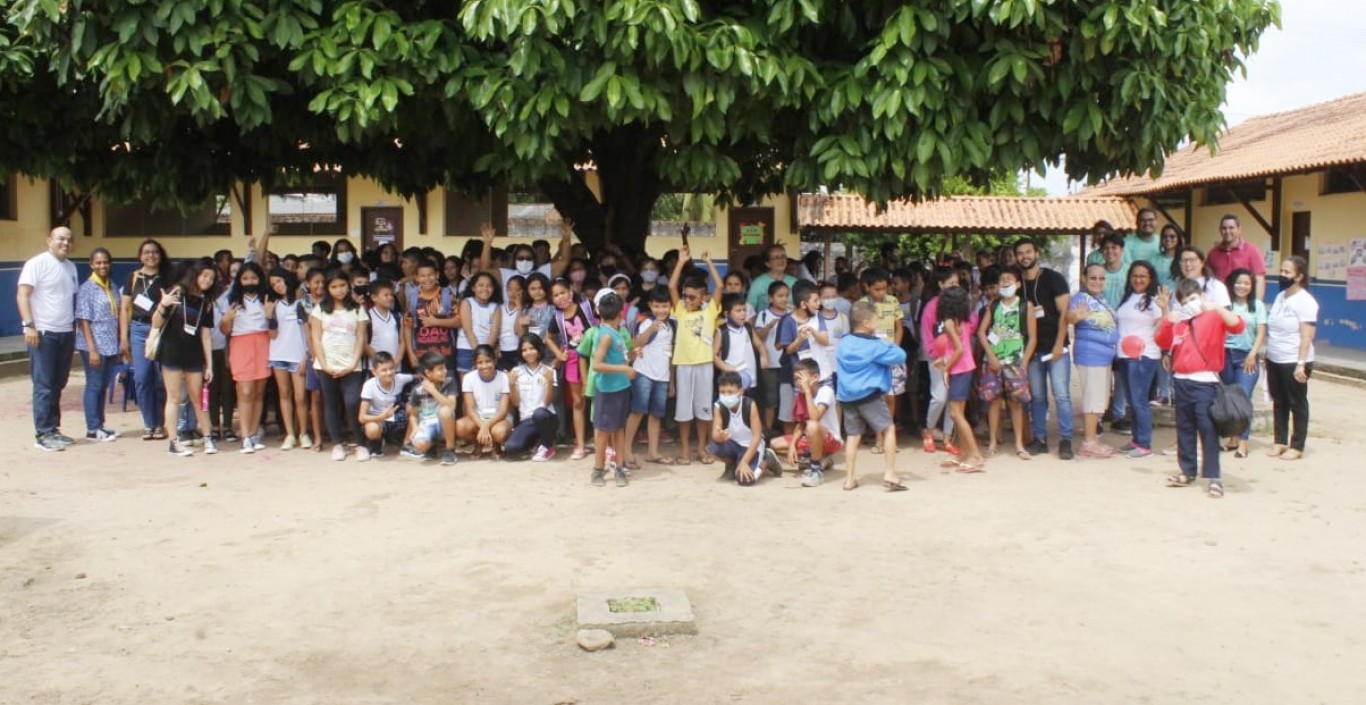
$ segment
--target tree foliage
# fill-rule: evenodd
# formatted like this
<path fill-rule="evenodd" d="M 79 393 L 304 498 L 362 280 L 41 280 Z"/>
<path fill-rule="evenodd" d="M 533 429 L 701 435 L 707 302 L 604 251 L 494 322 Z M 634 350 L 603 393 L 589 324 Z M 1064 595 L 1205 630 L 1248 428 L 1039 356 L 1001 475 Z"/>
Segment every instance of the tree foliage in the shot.
<path fill-rule="evenodd" d="M 653 201 L 664 191 L 692 191 L 745 201 L 765 193 L 838 185 L 876 200 L 940 193 L 949 177 L 983 184 L 996 172 L 1056 165 L 1063 156 L 1068 177 L 1092 182 L 1108 174 L 1162 167 L 1164 154 L 1188 139 L 1211 144 L 1224 123 L 1219 110 L 1227 83 L 1280 12 L 1275 0 L 1058 0 L 926 0 L 914 1 L 766 0 L 742 3 L 691 0 L 235 0 L 0 0 L 6 19 L 0 30 L 0 168 L 53 178 L 116 198 L 151 197 L 163 202 L 198 203 L 236 179 L 270 182 L 327 162 L 410 195 L 444 184 L 474 193 L 498 181 L 543 190 L 582 224 L 580 235 L 643 238 Z M 601 176 L 602 204 L 589 195 L 573 168 L 592 162 Z"/>

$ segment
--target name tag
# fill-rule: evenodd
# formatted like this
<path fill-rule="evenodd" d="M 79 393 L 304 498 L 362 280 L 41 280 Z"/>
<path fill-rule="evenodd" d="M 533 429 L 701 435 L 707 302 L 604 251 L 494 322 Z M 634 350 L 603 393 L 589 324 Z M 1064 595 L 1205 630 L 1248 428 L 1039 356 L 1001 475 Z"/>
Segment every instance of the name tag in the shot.
<path fill-rule="evenodd" d="M 1041 319 L 1045 317 L 1045 311 L 1040 307 L 1036 307 L 1034 311 L 1034 318 Z"/>
<path fill-rule="evenodd" d="M 140 294 L 134 299 L 133 304 L 143 311 L 151 311 L 154 305 L 154 302 L 144 294 Z"/>
<path fill-rule="evenodd" d="M 196 336 L 198 327 L 199 326 L 192 324 L 187 323 L 183 325 L 183 329 L 186 334 L 190 336 Z"/>
<path fill-rule="evenodd" d="M 1001 340 L 999 336 L 993 332 L 987 336 L 988 341 L 992 346 L 999 344 L 1000 340 Z"/>

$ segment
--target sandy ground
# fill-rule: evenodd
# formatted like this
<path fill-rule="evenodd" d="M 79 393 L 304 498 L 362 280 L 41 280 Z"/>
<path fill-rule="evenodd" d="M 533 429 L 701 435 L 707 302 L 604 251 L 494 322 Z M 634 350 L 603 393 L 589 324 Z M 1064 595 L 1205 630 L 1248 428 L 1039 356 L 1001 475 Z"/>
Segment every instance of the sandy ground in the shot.
<path fill-rule="evenodd" d="M 1294 464 L 1263 458 L 1267 439 L 1257 439 L 1252 459 L 1226 459 L 1227 499 L 1161 487 L 1175 460 L 993 461 L 980 476 L 942 475 L 929 455 L 904 448 L 897 461 L 912 491 L 887 495 L 876 483 L 881 461 L 865 455 L 863 488 L 844 493 L 837 482 L 801 490 L 791 475 L 747 490 L 716 482 L 720 467 L 646 468 L 627 489 L 589 487 L 587 463 L 467 463 L 448 468 L 397 460 L 341 464 L 301 451 L 171 458 L 161 445 L 130 438 L 47 455 L 32 448 L 27 379 L 0 381 L 0 432 L 13 450 L 0 468 L 0 703 L 817 703 L 1360 703 L 1366 695 L 1365 630 L 1366 441 L 1347 439 L 1366 391 L 1322 382 L 1310 387 L 1315 419 L 1308 459 Z M 681 587 L 692 598 L 701 634 L 587 654 L 573 645 L 575 591 L 582 588 Z M 65 396 L 68 434 L 77 435 L 81 379 L 76 375 Z M 112 425 L 132 434 L 140 424 L 134 411 L 112 414 Z"/>

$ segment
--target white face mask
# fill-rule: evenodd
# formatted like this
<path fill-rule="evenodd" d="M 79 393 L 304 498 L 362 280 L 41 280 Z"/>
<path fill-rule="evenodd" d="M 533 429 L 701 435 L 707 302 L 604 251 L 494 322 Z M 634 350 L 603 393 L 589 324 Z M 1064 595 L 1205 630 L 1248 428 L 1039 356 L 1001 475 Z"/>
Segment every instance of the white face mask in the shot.
<path fill-rule="evenodd" d="M 344 251 L 337 254 L 337 259 L 340 264 L 350 264 L 354 259 L 354 253 L 348 251 Z"/>
<path fill-rule="evenodd" d="M 1198 297 L 1194 297 L 1182 304 L 1181 311 L 1184 318 L 1193 318 L 1201 314 L 1204 310 L 1203 301 Z"/>
<path fill-rule="evenodd" d="M 1014 297 L 1018 289 L 1017 285 L 1012 285 L 1008 286 L 999 286 L 999 293 L 1002 298 L 1010 298 Z"/>
<path fill-rule="evenodd" d="M 659 276 L 659 272 L 654 270 L 641 270 L 640 275 L 642 282 L 652 284 L 657 282 Z"/>
<path fill-rule="evenodd" d="M 837 300 L 833 298 L 827 298 L 825 299 L 821 299 L 821 308 L 825 310 L 834 310 L 836 307 Z"/>
<path fill-rule="evenodd" d="M 740 395 L 719 395 L 719 402 L 724 406 L 728 408 L 733 409 L 739 406 L 741 398 Z"/>
<path fill-rule="evenodd" d="M 527 259 L 517 259 L 515 262 L 515 269 L 519 274 L 524 275 L 531 273 L 534 267 L 534 261 Z"/>

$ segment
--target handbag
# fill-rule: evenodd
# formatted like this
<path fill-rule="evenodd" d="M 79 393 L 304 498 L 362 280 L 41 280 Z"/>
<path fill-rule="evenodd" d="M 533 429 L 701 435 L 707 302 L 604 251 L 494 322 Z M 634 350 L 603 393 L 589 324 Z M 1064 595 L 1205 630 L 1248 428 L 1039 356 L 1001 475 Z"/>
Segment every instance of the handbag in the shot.
<path fill-rule="evenodd" d="M 1254 414 L 1251 400 L 1243 389 L 1236 385 L 1219 383 L 1215 397 L 1210 406 L 1209 415 L 1220 436 L 1224 438 L 1234 438 L 1239 436 L 1250 427 Z M 1190 332 L 1192 340 L 1208 368 L 1208 361 L 1195 338 L 1194 318 L 1190 323 Z"/>
<path fill-rule="evenodd" d="M 145 341 L 143 353 L 145 359 L 151 361 L 157 361 L 159 350 L 164 330 L 169 321 L 169 315 L 164 317 L 162 326 L 151 328 Z"/>

